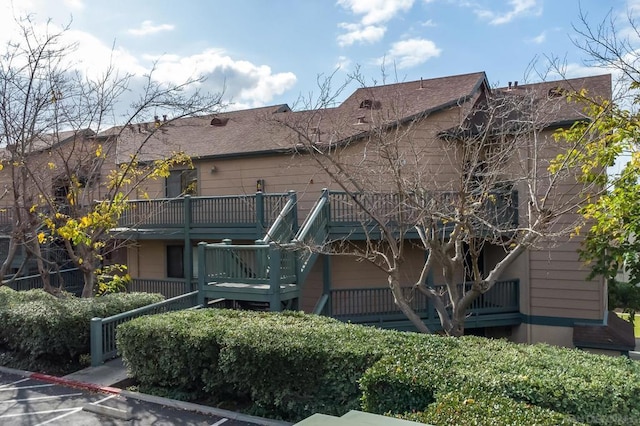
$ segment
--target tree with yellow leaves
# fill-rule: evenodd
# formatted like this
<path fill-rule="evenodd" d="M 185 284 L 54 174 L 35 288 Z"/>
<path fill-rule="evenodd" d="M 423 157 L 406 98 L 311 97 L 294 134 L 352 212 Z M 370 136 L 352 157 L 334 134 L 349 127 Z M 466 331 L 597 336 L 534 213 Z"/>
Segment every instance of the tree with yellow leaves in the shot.
<path fill-rule="evenodd" d="M 200 93 L 196 88 L 199 78 L 191 79 L 177 85 L 166 85 L 154 79 L 153 72 L 143 77 L 120 73 L 113 65 L 105 70 L 100 77 L 92 78 L 77 70 L 72 63 L 73 46 L 62 41 L 68 27 L 58 31 L 48 24 L 45 29 L 27 18 L 20 21 L 21 37 L 6 44 L 0 58 L 0 143 L 5 147 L 0 156 L 4 169 L 0 174 L 0 182 L 4 185 L 3 207 L 11 227 L 9 242 L 0 270 L 0 281 L 13 272 L 15 277 L 27 270 L 27 260 L 32 259 L 42 277 L 44 290 L 55 293 L 59 290 L 51 285 L 49 274 L 59 268 L 62 262 L 72 262 L 82 271 L 84 278 L 83 296 L 92 296 L 98 288 L 97 277 L 105 273 L 104 255 L 115 248 L 112 230 L 127 207 L 127 200 L 148 180 L 166 177 L 170 169 L 178 164 L 190 166 L 190 159 L 180 153 L 148 163 L 139 159 L 146 145 L 156 132 L 164 132 L 172 120 L 191 115 L 216 111 L 221 105 L 221 94 L 212 95 Z M 135 124 L 145 127 L 144 136 L 125 159 L 117 157 L 119 138 Z M 129 96 L 133 85 L 140 87 L 139 96 L 131 105 L 127 118 L 118 120 L 121 126 L 112 127 L 116 119 L 115 105 L 124 95 Z M 19 253 L 25 253 L 17 270 L 12 270 Z M 161 113 L 172 118 L 161 122 L 153 117 Z M 53 254 L 52 247 L 58 247 L 65 255 Z M 123 269 L 118 265 L 110 265 L 116 269 Z"/>

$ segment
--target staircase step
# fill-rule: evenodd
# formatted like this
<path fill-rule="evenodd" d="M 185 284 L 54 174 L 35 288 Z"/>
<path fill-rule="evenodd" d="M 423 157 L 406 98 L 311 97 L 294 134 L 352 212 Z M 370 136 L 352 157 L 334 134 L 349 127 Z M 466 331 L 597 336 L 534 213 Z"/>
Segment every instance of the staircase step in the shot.
<path fill-rule="evenodd" d="M 355 410 L 352 410 L 340 417 L 338 417 L 317 413 L 295 424 L 294 426 L 319 426 L 323 425 L 332 426 L 415 426 L 421 425 L 424 426 L 424 424 L 386 416 L 363 412 Z"/>
<path fill-rule="evenodd" d="M 411 426 L 420 425 L 424 426 L 424 424 L 401 419 L 399 419 L 381 415 L 353 410 L 351 410 L 340 418 L 352 422 L 351 424 L 365 424 L 371 426 Z"/>

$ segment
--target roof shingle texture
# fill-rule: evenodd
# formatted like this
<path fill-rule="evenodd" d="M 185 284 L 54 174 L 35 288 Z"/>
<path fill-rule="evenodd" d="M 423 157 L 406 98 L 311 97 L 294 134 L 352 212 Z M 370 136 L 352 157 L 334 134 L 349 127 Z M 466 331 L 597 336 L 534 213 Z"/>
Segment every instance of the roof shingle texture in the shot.
<path fill-rule="evenodd" d="M 128 161 L 130 155 L 140 148 L 140 160 L 150 160 L 167 157 L 174 152 L 183 152 L 194 158 L 225 156 L 256 155 L 272 152 L 287 152 L 296 149 L 297 130 L 316 137 L 318 143 L 331 144 L 359 136 L 370 130 L 373 125 L 390 125 L 463 103 L 471 99 L 488 86 L 485 72 L 467 74 L 371 87 L 358 88 L 337 107 L 327 107 L 303 111 L 292 111 L 284 104 L 222 113 L 200 117 L 183 118 L 159 124 L 151 123 L 112 128 L 100 134 L 104 137 L 118 135 L 118 162 Z M 610 75 L 519 86 L 511 92 L 535 91 L 537 96 L 547 98 L 550 90 L 560 86 L 568 90 L 587 88 L 590 94 L 610 98 Z M 554 120 L 560 121 L 584 117 L 582 106 L 569 104 L 562 97 L 553 111 Z M 219 125 L 211 125 L 214 118 L 218 120 Z M 367 102 L 370 108 L 362 108 Z"/>

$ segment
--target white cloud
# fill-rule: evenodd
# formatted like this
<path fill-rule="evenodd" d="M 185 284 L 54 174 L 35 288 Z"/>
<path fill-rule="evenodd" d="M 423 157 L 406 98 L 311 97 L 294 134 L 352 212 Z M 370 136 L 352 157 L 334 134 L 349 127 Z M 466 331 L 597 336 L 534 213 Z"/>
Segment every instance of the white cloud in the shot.
<path fill-rule="evenodd" d="M 414 39 L 416 38 L 395 42 L 385 57 L 378 60 L 379 63 L 390 60 L 394 62 L 398 69 L 409 68 L 423 63 L 433 57 L 438 57 L 442 50 L 438 48 L 433 41 L 424 39 Z"/>
<path fill-rule="evenodd" d="M 386 27 L 382 26 L 363 26 L 359 24 L 353 24 L 341 23 L 340 27 L 347 30 L 347 33 L 338 36 L 337 41 L 340 46 L 348 46 L 357 42 L 364 43 L 374 43 L 382 39 L 386 31 Z"/>
<path fill-rule="evenodd" d="M 190 78 L 204 77 L 208 80 L 204 84 L 205 88 L 212 92 L 225 91 L 225 97 L 239 103 L 243 106 L 261 106 L 269 103 L 276 95 L 280 95 L 294 86 L 297 80 L 296 75 L 290 72 L 274 73 L 270 67 L 265 65 L 257 65 L 247 61 L 234 59 L 229 56 L 221 49 L 209 49 L 200 53 L 188 56 L 168 55 L 155 58 L 156 67 L 153 76 L 160 81 L 179 84 Z"/>
<path fill-rule="evenodd" d="M 361 17 L 359 23 L 340 23 L 339 27 L 345 29 L 346 33 L 338 36 L 338 44 L 341 46 L 347 46 L 357 42 L 366 43 L 372 43 L 380 40 L 386 31 L 385 23 L 392 19 L 400 13 L 410 10 L 415 0 L 338 0 L 337 4 L 348 10 L 353 14 Z"/>
<path fill-rule="evenodd" d="M 535 44 L 541 44 L 545 42 L 547 37 L 547 33 L 548 32 L 544 31 L 543 32 L 536 36 L 528 40 L 531 42 Z"/>
<path fill-rule="evenodd" d="M 483 19 L 488 20 L 491 25 L 500 25 L 508 23 L 517 18 L 528 15 L 540 15 L 542 12 L 542 6 L 539 2 L 539 0 L 508 0 L 511 7 L 509 11 L 502 13 L 486 9 L 476 9 L 475 11 L 476 15 Z"/>
<path fill-rule="evenodd" d="M 121 46 L 114 47 L 88 32 L 71 29 L 63 33 L 60 43 L 64 45 L 75 45 L 74 49 L 68 51 L 63 65 L 71 69 L 78 70 L 91 79 L 103 77 L 106 70 L 110 65 L 116 67 L 120 77 L 129 74 L 139 77 L 132 81 L 132 96 L 135 96 L 139 82 L 145 74 L 149 74 L 154 66 L 153 78 L 160 83 L 181 84 L 190 78 L 203 76 L 208 79 L 199 88 L 214 93 L 224 90 L 226 98 L 235 102 L 234 107 L 251 107 L 262 106 L 271 102 L 277 96 L 292 88 L 296 84 L 297 78 L 292 72 L 274 73 L 270 67 L 232 58 L 222 50 L 210 49 L 190 55 L 173 52 L 159 57 L 141 53 L 137 54 Z M 13 16 L 23 16 L 38 5 L 40 0 L 23 0 L 17 10 L 0 3 L 0 44 L 20 37 Z M 60 32 L 63 28 L 52 23 L 46 24 L 46 18 L 37 15 L 33 26 L 37 34 L 43 34 L 47 29 L 50 34 Z M 153 23 L 149 23 L 146 28 L 153 27 Z"/>
<path fill-rule="evenodd" d="M 84 1 L 82 0 L 64 0 L 64 4 L 71 9 L 79 10 L 83 10 L 85 7 Z"/>
<path fill-rule="evenodd" d="M 434 19 L 428 19 L 428 20 L 421 23 L 422 26 L 427 27 L 435 27 L 438 25 L 432 20 Z"/>
<path fill-rule="evenodd" d="M 170 31 L 174 29 L 174 25 L 168 24 L 164 24 L 154 25 L 152 21 L 148 20 L 144 20 L 139 28 L 133 28 L 128 30 L 129 33 L 136 36 L 142 36 L 146 35 L 153 34 L 164 31 Z"/>
<path fill-rule="evenodd" d="M 348 57 L 344 56 L 339 56 L 335 65 L 335 68 L 338 69 L 345 70 L 349 69 L 351 65 L 351 61 Z"/>

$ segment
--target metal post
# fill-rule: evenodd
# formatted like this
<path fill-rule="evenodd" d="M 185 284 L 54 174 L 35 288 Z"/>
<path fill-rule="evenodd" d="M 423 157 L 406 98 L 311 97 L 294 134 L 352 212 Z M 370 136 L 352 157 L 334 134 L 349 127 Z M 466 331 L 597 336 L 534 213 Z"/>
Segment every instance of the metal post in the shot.
<path fill-rule="evenodd" d="M 269 246 L 269 265 L 270 269 L 269 282 L 269 295 L 270 311 L 281 311 L 281 295 L 280 286 L 281 264 L 281 254 L 280 249 L 273 241 Z"/>
<path fill-rule="evenodd" d="M 90 342 L 91 362 L 91 366 L 95 367 L 103 364 L 103 349 L 102 322 L 102 318 L 95 317 L 91 319 L 90 326 Z"/>
<path fill-rule="evenodd" d="M 264 196 L 262 192 L 256 192 L 255 206 L 256 210 L 256 236 L 259 238 L 263 236 L 266 228 L 265 219 Z"/>
<path fill-rule="evenodd" d="M 191 244 L 191 238 L 190 233 L 192 221 L 192 201 L 190 196 L 186 195 L 184 198 L 184 238 L 183 261 L 183 271 L 186 287 L 189 292 L 195 290 L 193 287 L 193 250 Z"/>
<path fill-rule="evenodd" d="M 198 290 L 197 303 L 201 306 L 205 307 L 205 288 L 207 272 L 207 266 L 205 262 L 205 250 L 207 243 L 203 242 L 199 242 L 197 250 L 198 250 Z"/>
<path fill-rule="evenodd" d="M 332 309 L 331 284 L 332 280 L 331 275 L 331 257 L 326 254 L 322 256 L 323 264 L 323 294 L 327 295 L 328 297 L 324 310 L 330 317 L 332 314 Z"/>

